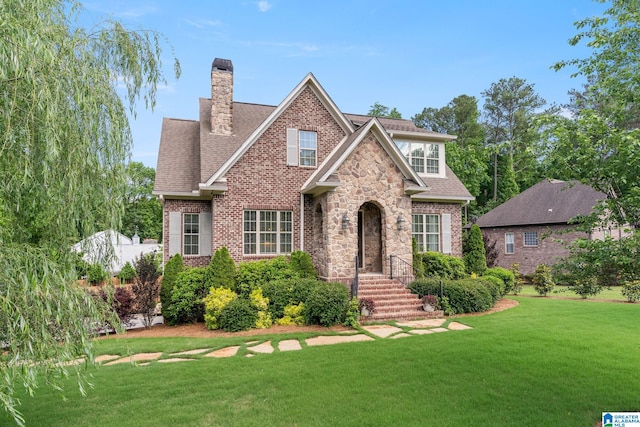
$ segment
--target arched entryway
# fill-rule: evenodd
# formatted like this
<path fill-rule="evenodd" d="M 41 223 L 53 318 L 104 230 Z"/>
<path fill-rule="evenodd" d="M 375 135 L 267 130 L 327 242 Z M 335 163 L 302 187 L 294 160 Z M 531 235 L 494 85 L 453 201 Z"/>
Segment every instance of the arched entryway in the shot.
<path fill-rule="evenodd" d="M 358 246 L 359 268 L 361 272 L 370 273 L 382 273 L 383 269 L 382 258 L 383 248 L 382 241 L 383 243 L 382 214 L 381 210 L 374 202 L 366 202 L 360 208 L 358 212 Z"/>

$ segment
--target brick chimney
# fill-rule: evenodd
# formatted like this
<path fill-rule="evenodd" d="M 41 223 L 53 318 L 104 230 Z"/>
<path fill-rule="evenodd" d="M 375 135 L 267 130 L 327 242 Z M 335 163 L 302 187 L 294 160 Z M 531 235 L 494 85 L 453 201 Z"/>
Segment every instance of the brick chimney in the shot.
<path fill-rule="evenodd" d="M 220 135 L 231 135 L 233 131 L 232 121 L 233 105 L 233 66 L 231 60 L 218 58 L 215 58 L 212 65 L 211 76 L 211 99 L 212 103 L 211 112 L 211 132 Z"/>

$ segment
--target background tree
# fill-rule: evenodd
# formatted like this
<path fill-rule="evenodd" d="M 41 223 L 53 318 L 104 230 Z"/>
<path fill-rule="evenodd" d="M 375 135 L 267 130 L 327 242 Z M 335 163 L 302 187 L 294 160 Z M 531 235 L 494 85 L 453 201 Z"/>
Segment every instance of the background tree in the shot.
<path fill-rule="evenodd" d="M 160 201 L 152 194 L 155 177 L 155 170 L 150 167 L 146 167 L 142 162 L 129 162 L 126 168 L 126 184 L 124 210 L 120 232 L 130 237 L 137 233 L 143 239 L 147 238 L 161 241 L 162 235 L 162 207 Z"/>
<path fill-rule="evenodd" d="M 140 99 L 153 108 L 158 85 L 165 82 L 161 60 L 161 40 L 155 32 L 129 31 L 116 21 L 104 21 L 87 32 L 78 22 L 80 7 L 77 2 L 60 0 L 4 0 L 0 5 L 0 127 L 0 254 L 0 343 L 8 348 L 0 352 L 0 403 L 18 423 L 22 423 L 14 393 L 20 384 L 32 395 L 41 372 L 48 382 L 59 385 L 59 380 L 68 376 L 70 370 L 77 371 L 82 391 L 83 377 L 80 367 L 67 362 L 83 356 L 91 360 L 92 356 L 89 325 L 104 322 L 104 305 L 99 304 L 75 283 L 74 258 L 69 252 L 69 244 L 93 233 L 97 227 L 119 228 L 125 184 L 124 164 L 130 154 L 131 136 L 125 108 L 133 112 Z"/>
<path fill-rule="evenodd" d="M 367 115 L 375 117 L 394 118 L 398 119 L 402 118 L 400 112 L 394 107 L 393 109 L 389 109 L 389 107 L 383 105 L 377 102 L 371 106 L 369 111 Z"/>
<path fill-rule="evenodd" d="M 535 92 L 533 84 L 528 84 L 526 80 L 515 77 L 507 79 L 500 79 L 497 83 L 493 83 L 490 88 L 482 92 L 485 99 L 483 108 L 487 147 L 492 151 L 493 159 L 493 202 L 500 203 L 507 200 L 499 197 L 501 183 L 499 179 L 499 156 L 509 156 L 508 164 L 512 171 L 517 171 L 517 180 L 518 188 L 515 193 L 525 189 L 532 185 L 541 178 L 537 167 L 540 150 L 538 144 L 539 140 L 532 124 L 532 120 L 538 110 L 547 103 Z M 502 190 L 503 196 L 508 196 L 510 192 Z"/>
<path fill-rule="evenodd" d="M 141 253 L 139 258 L 134 261 L 136 273 L 131 289 L 134 296 L 134 303 L 135 311 L 143 315 L 145 323 L 145 327 L 150 328 L 155 312 L 155 310 L 160 294 L 160 283 L 159 278 L 161 274 L 159 266 L 159 256 L 155 252 L 144 254 Z"/>

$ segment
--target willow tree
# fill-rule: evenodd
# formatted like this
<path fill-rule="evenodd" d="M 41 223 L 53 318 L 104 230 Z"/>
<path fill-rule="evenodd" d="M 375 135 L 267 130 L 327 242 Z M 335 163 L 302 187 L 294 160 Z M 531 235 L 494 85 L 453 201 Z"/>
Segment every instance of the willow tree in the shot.
<path fill-rule="evenodd" d="M 130 155 L 132 140 L 127 117 L 127 108 L 132 112 L 142 100 L 147 107 L 154 107 L 157 87 L 165 82 L 161 57 L 164 41 L 157 33 L 141 30 L 131 31 L 116 21 L 107 20 L 88 30 L 79 25 L 82 10 L 79 3 L 65 0 L 3 0 L 0 4 L 0 198 L 0 403 L 19 424 L 23 423 L 15 397 L 16 387 L 24 387 L 32 395 L 40 378 L 57 387 L 59 379 L 76 374 L 82 391 L 85 383 L 81 368 L 67 362 L 81 358 L 91 363 L 91 328 L 103 320 L 103 308 L 74 284 L 74 266 L 68 250 L 70 243 L 95 231 L 97 227 L 119 228 L 125 184 L 124 166 Z M 175 73 L 179 75 L 179 63 L 175 61 Z"/>

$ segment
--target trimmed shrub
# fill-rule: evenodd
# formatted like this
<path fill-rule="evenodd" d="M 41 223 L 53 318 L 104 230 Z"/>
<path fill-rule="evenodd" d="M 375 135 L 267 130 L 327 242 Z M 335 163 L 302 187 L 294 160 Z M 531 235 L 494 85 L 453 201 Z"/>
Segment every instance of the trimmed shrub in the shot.
<path fill-rule="evenodd" d="M 267 311 L 269 302 L 269 299 L 263 296 L 261 287 L 252 291 L 249 297 L 249 299 L 252 305 L 257 311 L 257 318 L 255 326 L 261 329 L 267 329 L 273 325 L 271 314 Z"/>
<path fill-rule="evenodd" d="M 203 319 L 204 315 L 204 282 L 205 268 L 196 267 L 185 270 L 179 273 L 173 288 L 168 313 L 167 324 L 174 325 L 180 323 L 191 323 Z"/>
<path fill-rule="evenodd" d="M 276 320 L 274 324 L 281 325 L 304 325 L 304 314 L 303 316 L 304 308 L 304 303 L 294 304 L 296 305 L 291 304 L 286 306 L 283 311 L 284 313 L 283 317 Z"/>
<path fill-rule="evenodd" d="M 357 298 L 353 298 L 348 302 L 348 307 L 343 324 L 345 326 L 356 328 L 359 326 L 359 320 L 361 309 L 360 307 L 361 303 Z"/>
<path fill-rule="evenodd" d="M 204 318 L 206 327 L 211 330 L 219 329 L 218 318 L 222 310 L 228 303 L 237 298 L 237 294 L 231 290 L 223 287 L 219 288 L 211 287 L 209 293 L 203 300 L 205 311 Z"/>
<path fill-rule="evenodd" d="M 434 276 L 446 279 L 458 279 L 466 277 L 465 266 L 463 261 L 456 257 L 436 252 L 424 252 L 421 257 L 425 276 Z"/>
<path fill-rule="evenodd" d="M 603 290 L 603 286 L 599 285 L 595 277 L 585 277 L 576 280 L 567 288 L 581 297 L 581 298 L 585 299 L 589 296 L 595 296 Z"/>
<path fill-rule="evenodd" d="M 540 296 L 545 296 L 552 291 L 556 284 L 553 281 L 551 271 L 548 266 L 544 264 L 539 264 L 535 271 L 532 279 L 532 283 L 535 289 Z"/>
<path fill-rule="evenodd" d="M 290 266 L 293 272 L 297 274 L 301 278 L 310 278 L 315 279 L 317 278 L 317 274 L 312 262 L 311 256 L 307 253 L 303 251 L 293 251 L 290 256 Z"/>
<path fill-rule="evenodd" d="M 629 281 L 624 283 L 621 291 L 622 295 L 628 299 L 628 302 L 633 303 L 640 299 L 640 280 Z"/>
<path fill-rule="evenodd" d="M 471 274 L 474 273 L 481 276 L 487 268 L 487 263 L 484 243 L 482 237 L 482 233 L 478 225 L 474 224 L 470 229 L 463 258 L 467 273 Z"/>
<path fill-rule="evenodd" d="M 348 308 L 349 300 L 349 294 L 347 289 L 342 283 L 330 282 L 328 283 L 318 282 L 313 288 L 305 302 L 304 316 L 306 324 L 318 324 L 324 326 L 330 326 L 342 323 Z"/>
<path fill-rule="evenodd" d="M 182 256 L 179 253 L 170 258 L 168 262 L 165 264 L 164 273 L 161 281 L 160 298 L 162 310 L 162 313 L 165 318 L 169 317 L 169 307 L 171 303 L 171 298 L 172 290 L 176 281 L 178 274 L 185 269 Z"/>
<path fill-rule="evenodd" d="M 442 279 L 436 278 L 424 278 L 416 280 L 409 284 L 408 288 L 410 289 L 412 293 L 417 294 L 421 298 L 428 294 L 435 295 L 440 295 L 441 283 Z"/>
<path fill-rule="evenodd" d="M 502 295 L 509 293 L 513 288 L 515 280 L 515 277 L 513 272 L 504 268 L 498 267 L 493 267 L 485 270 L 484 277 L 489 276 L 495 277 L 501 280 L 503 284 L 503 291 Z"/>
<path fill-rule="evenodd" d="M 311 292 L 312 292 L 319 283 L 324 283 L 314 279 L 307 278 L 307 279 L 295 279 L 292 290 L 291 303 L 294 304 L 307 301 Z"/>
<path fill-rule="evenodd" d="M 510 269 L 514 276 L 514 283 L 511 291 L 514 295 L 518 295 L 521 291 L 525 281 L 524 276 L 520 273 L 519 263 L 513 263 Z"/>
<path fill-rule="evenodd" d="M 238 298 L 229 302 L 222 310 L 219 316 L 218 321 L 221 329 L 228 332 L 234 332 L 248 330 L 254 327 L 258 318 L 257 312 L 249 300 L 242 298 Z"/>
<path fill-rule="evenodd" d="M 120 283 L 131 283 L 131 282 L 137 275 L 136 271 L 133 267 L 130 262 L 127 262 L 123 267 L 116 277 L 122 282 Z"/>
<path fill-rule="evenodd" d="M 492 305 L 499 300 L 504 293 L 504 282 L 500 278 L 493 276 L 483 276 L 477 279 L 477 281 L 486 287 L 489 291 L 491 295 L 493 300 Z"/>
<path fill-rule="evenodd" d="M 293 289 L 295 283 L 295 279 L 283 279 L 270 282 L 266 284 L 262 287 L 262 294 L 269 299 L 269 311 L 274 319 L 278 319 L 284 316 L 284 308 L 292 303 Z"/>
<path fill-rule="evenodd" d="M 290 264 L 284 256 L 279 256 L 272 259 L 241 263 L 239 267 L 236 285 L 236 292 L 241 296 L 248 297 L 251 291 L 260 287 L 264 288 L 264 285 L 275 280 L 284 279 L 297 278 L 298 276 L 291 268 Z"/>
<path fill-rule="evenodd" d="M 89 266 L 87 272 L 87 281 L 92 285 L 96 285 L 100 284 L 105 281 L 109 277 L 103 266 L 99 263 L 94 263 Z"/>
<path fill-rule="evenodd" d="M 205 289 L 210 289 L 212 286 L 217 288 L 222 287 L 234 290 L 236 289 L 236 282 L 237 270 L 235 264 L 226 247 L 223 246 L 216 251 L 210 262 L 205 274 Z"/>

